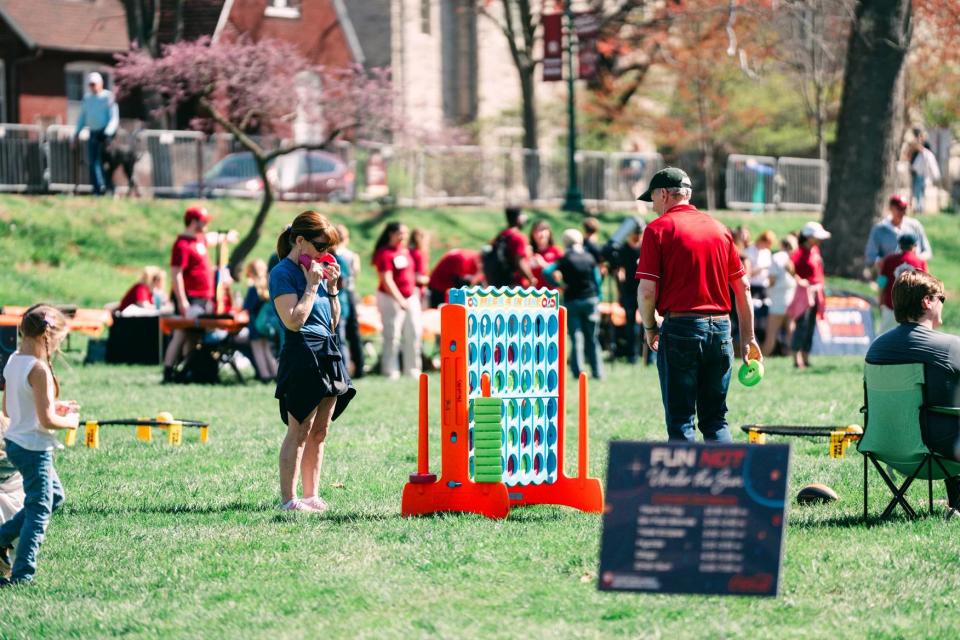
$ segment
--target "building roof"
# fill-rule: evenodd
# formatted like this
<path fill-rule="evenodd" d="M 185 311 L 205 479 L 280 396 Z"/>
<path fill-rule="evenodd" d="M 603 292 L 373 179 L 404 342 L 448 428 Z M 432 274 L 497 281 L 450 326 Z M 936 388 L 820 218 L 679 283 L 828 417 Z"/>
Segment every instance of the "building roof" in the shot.
<path fill-rule="evenodd" d="M 38 49 L 111 53 L 126 51 L 129 47 L 126 15 L 122 2 L 118 0 L 0 0 L 0 16 L 29 48 Z"/>
<path fill-rule="evenodd" d="M 363 54 L 363 62 L 368 68 L 391 66 L 391 13 L 390 0 L 342 0 Z"/>

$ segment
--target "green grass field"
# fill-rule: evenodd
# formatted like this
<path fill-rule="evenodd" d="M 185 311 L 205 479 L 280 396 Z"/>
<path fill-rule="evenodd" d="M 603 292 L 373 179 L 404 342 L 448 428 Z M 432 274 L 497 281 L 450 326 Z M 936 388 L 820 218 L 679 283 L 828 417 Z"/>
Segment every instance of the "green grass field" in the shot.
<path fill-rule="evenodd" d="M 98 307 L 119 299 L 137 279 L 146 264 L 166 265 L 173 240 L 182 227 L 183 200 L 117 200 L 62 196 L 28 197 L 0 194 L 0 298 L 0 304 L 26 305 L 42 300 Z M 361 205 L 319 205 L 322 212 L 351 230 L 351 247 L 367 258 L 386 221 L 401 220 L 410 226 L 429 230 L 433 236 L 431 257 L 434 262 L 447 250 L 457 247 L 479 248 L 499 231 L 504 224 L 502 210 L 469 208 L 393 209 L 385 212 Z M 960 294 L 960 239 L 955 216 L 936 215 L 923 220 L 936 255 L 930 269 L 945 282 L 952 298 Z M 800 228 L 813 214 L 788 212 L 764 214 L 721 212 L 716 217 L 729 226 L 746 224 L 755 236 L 764 229 L 773 229 L 779 236 Z M 256 210 L 256 202 L 218 199 L 205 204 L 216 217 L 213 229 L 237 229 L 244 234 Z M 281 202 L 273 207 L 252 258 L 267 258 L 273 250 L 277 235 L 305 205 Z M 580 226 L 581 217 L 561 212 L 533 210 L 530 217 L 549 219 L 558 244 L 563 228 Z M 830 277 L 829 286 L 873 296 L 867 283 Z M 605 238 L 622 222 L 624 212 L 598 213 Z M 377 282 L 372 268 L 364 268 L 357 282 L 361 293 L 373 293 Z M 948 304 L 945 313 L 945 326 L 960 333 L 960 306 Z"/>
<path fill-rule="evenodd" d="M 831 506 L 789 507 L 780 597 L 773 599 L 607 594 L 595 590 L 601 518 L 558 507 L 517 509 L 506 521 L 452 515 L 404 520 L 399 514 L 401 488 L 416 464 L 416 382 L 360 379 L 358 397 L 330 432 L 320 490 L 332 507 L 326 516 L 279 513 L 276 460 L 283 433 L 271 385 L 161 386 L 157 368 L 81 366 L 76 352 L 59 366 L 64 396 L 82 402 L 84 417 L 103 419 L 152 415 L 163 410 L 212 422 L 210 443 L 203 447 L 190 429 L 181 448 L 136 442 L 132 427 L 103 427 L 101 450 L 74 448 L 58 453 L 57 465 L 69 497 L 51 523 L 35 586 L 0 594 L 0 638 L 508 638 L 956 638 L 960 597 L 955 574 L 959 520 L 935 518 L 870 525 L 861 524 L 861 458 L 852 450 L 844 460 L 829 459 L 825 440 L 794 439 L 789 494 L 811 481 L 832 485 L 842 499 Z M 184 203 L 144 203 L 2 196 L 0 202 L 0 304 L 26 304 L 42 299 L 98 305 L 121 296 L 144 263 L 164 263 Z M 821 358 L 810 371 L 796 372 L 782 360 L 769 362 L 764 383 L 751 389 L 731 386 L 729 419 L 742 442 L 741 423 L 849 424 L 859 422 L 862 401 L 861 362 L 854 358 Z M 591 387 L 591 474 L 604 478 L 609 439 L 665 439 L 656 369 L 618 365 L 608 368 L 608 379 Z M 497 210 L 396 211 L 408 224 L 434 229 L 436 249 L 487 240 L 502 223 Z M 924 220 L 938 257 L 932 265 L 954 291 L 960 275 L 960 247 L 951 217 Z M 359 208 L 332 207 L 327 212 L 352 226 L 357 249 L 369 248 L 385 217 Z M 755 231 L 769 226 L 779 233 L 800 226 L 804 215 L 721 216 L 725 222 L 747 221 Z M 211 202 L 221 225 L 242 228 L 251 203 Z M 273 212 L 259 254 L 265 256 L 276 232 L 299 208 L 285 204 Z M 437 434 L 437 375 L 431 378 L 431 429 Z M 883 508 L 880 480 L 874 476 L 871 494 L 874 513 Z M 575 470 L 576 430 L 566 443 L 568 472 Z M 577 220 L 550 213 L 556 231 Z M 610 213 L 602 218 L 611 230 L 621 217 Z M 439 443 L 431 443 L 433 467 L 439 463 Z M 925 487 L 910 492 L 925 507 Z M 569 425 L 577 411 L 575 398 L 567 409 Z M 373 290 L 369 270 L 360 287 Z"/>
<path fill-rule="evenodd" d="M 959 522 L 933 518 L 871 526 L 860 524 L 860 456 L 852 452 L 843 461 L 828 458 L 825 440 L 794 439 L 790 492 L 814 480 L 834 486 L 842 500 L 831 506 L 789 508 L 781 595 L 775 599 L 602 594 L 595 587 L 601 518 L 558 507 L 517 509 L 505 522 L 464 515 L 406 519 L 399 517 L 400 490 L 416 462 L 416 382 L 364 378 L 353 406 L 331 430 L 320 490 L 332 507 L 324 517 L 278 513 L 276 459 L 282 432 L 270 386 L 160 387 L 155 369 L 78 365 L 62 371 L 64 395 L 83 402 L 85 416 L 108 418 L 155 414 L 159 409 L 212 422 L 210 443 L 203 447 L 189 430 L 182 448 L 136 442 L 132 428 L 103 427 L 101 450 L 74 448 L 60 453 L 57 462 L 69 499 L 52 521 L 35 587 L 3 592 L 0 637 L 262 638 L 507 638 L 525 634 L 557 638 L 952 638 L 957 629 L 956 544 Z M 732 387 L 729 418 L 736 427 L 747 422 L 829 424 L 855 423 L 861 401 L 860 362 L 843 358 L 819 360 L 815 369 L 796 374 L 783 360 L 771 363 L 763 384 L 752 389 Z M 612 367 L 608 380 L 591 388 L 591 473 L 603 478 L 608 439 L 663 439 L 662 413 L 654 368 Z M 569 473 L 575 468 L 575 435 L 567 450 Z M 881 509 L 879 480 L 874 478 L 873 509 Z"/>

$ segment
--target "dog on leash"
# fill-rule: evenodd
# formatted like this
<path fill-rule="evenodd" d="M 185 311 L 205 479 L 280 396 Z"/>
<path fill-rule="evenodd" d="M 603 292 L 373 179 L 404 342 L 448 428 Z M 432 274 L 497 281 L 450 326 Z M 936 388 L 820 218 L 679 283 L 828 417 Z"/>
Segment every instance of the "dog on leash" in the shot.
<path fill-rule="evenodd" d="M 128 196 L 140 197 L 140 192 L 135 175 L 135 166 L 140 156 L 137 147 L 135 136 L 131 135 L 122 137 L 118 136 L 113 137 L 103 151 L 104 174 L 108 193 L 115 194 L 115 186 L 113 182 L 113 175 L 118 168 L 122 168 L 128 183 Z"/>

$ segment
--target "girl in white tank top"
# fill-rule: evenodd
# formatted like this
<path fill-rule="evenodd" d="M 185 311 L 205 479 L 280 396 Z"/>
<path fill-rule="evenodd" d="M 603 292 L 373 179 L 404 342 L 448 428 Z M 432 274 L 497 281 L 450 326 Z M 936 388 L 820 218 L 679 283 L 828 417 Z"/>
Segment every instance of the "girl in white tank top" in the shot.
<path fill-rule="evenodd" d="M 60 446 L 55 436 L 55 429 L 77 429 L 79 404 L 58 401 L 59 385 L 50 364 L 67 332 L 66 319 L 58 310 L 47 305 L 34 305 L 25 312 L 19 328 L 20 348 L 10 357 L 4 369 L 5 388 L 3 396 L 3 411 L 11 419 L 4 435 L 7 458 L 22 475 L 25 494 L 24 507 L 0 528 L 0 586 L 32 581 L 36 570 L 36 556 L 51 514 L 63 501 L 64 492 L 53 464 L 53 451 Z M 10 543 L 17 538 L 16 563 L 11 566 L 9 560 Z M 4 576 L 12 568 L 9 580 Z"/>

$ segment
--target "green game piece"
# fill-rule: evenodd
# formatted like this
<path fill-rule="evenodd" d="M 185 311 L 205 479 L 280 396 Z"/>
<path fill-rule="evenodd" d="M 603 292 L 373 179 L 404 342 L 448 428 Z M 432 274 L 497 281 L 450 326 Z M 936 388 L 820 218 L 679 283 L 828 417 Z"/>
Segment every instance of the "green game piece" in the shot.
<path fill-rule="evenodd" d="M 483 396 L 472 399 L 476 406 L 499 406 L 502 402 L 502 398 L 496 397 L 481 397 Z"/>
<path fill-rule="evenodd" d="M 501 416 L 501 409 L 499 405 L 495 406 L 474 405 L 474 413 L 476 416 L 483 415 L 488 415 Z"/>
<path fill-rule="evenodd" d="M 502 432 L 503 428 L 500 423 L 475 423 L 474 428 L 474 433 L 498 433 Z"/>
<path fill-rule="evenodd" d="M 487 465 L 502 465 L 502 457 L 496 452 L 489 452 L 475 451 L 475 463 L 480 466 Z"/>
<path fill-rule="evenodd" d="M 480 483 L 502 483 L 502 474 L 498 475 L 483 475 L 475 476 L 475 482 Z"/>
<path fill-rule="evenodd" d="M 755 360 L 749 360 L 749 362 L 742 365 L 738 372 L 738 379 L 743 386 L 751 387 L 756 385 L 762 380 L 764 373 L 764 366 L 762 362 Z"/>
<path fill-rule="evenodd" d="M 478 414 L 480 415 L 475 415 L 474 420 L 475 423 L 484 424 L 501 424 L 501 418 L 497 415 L 488 415 Z"/>
<path fill-rule="evenodd" d="M 484 466 L 475 466 L 475 475 L 498 475 L 502 474 L 503 470 L 501 466 L 491 465 Z"/>

